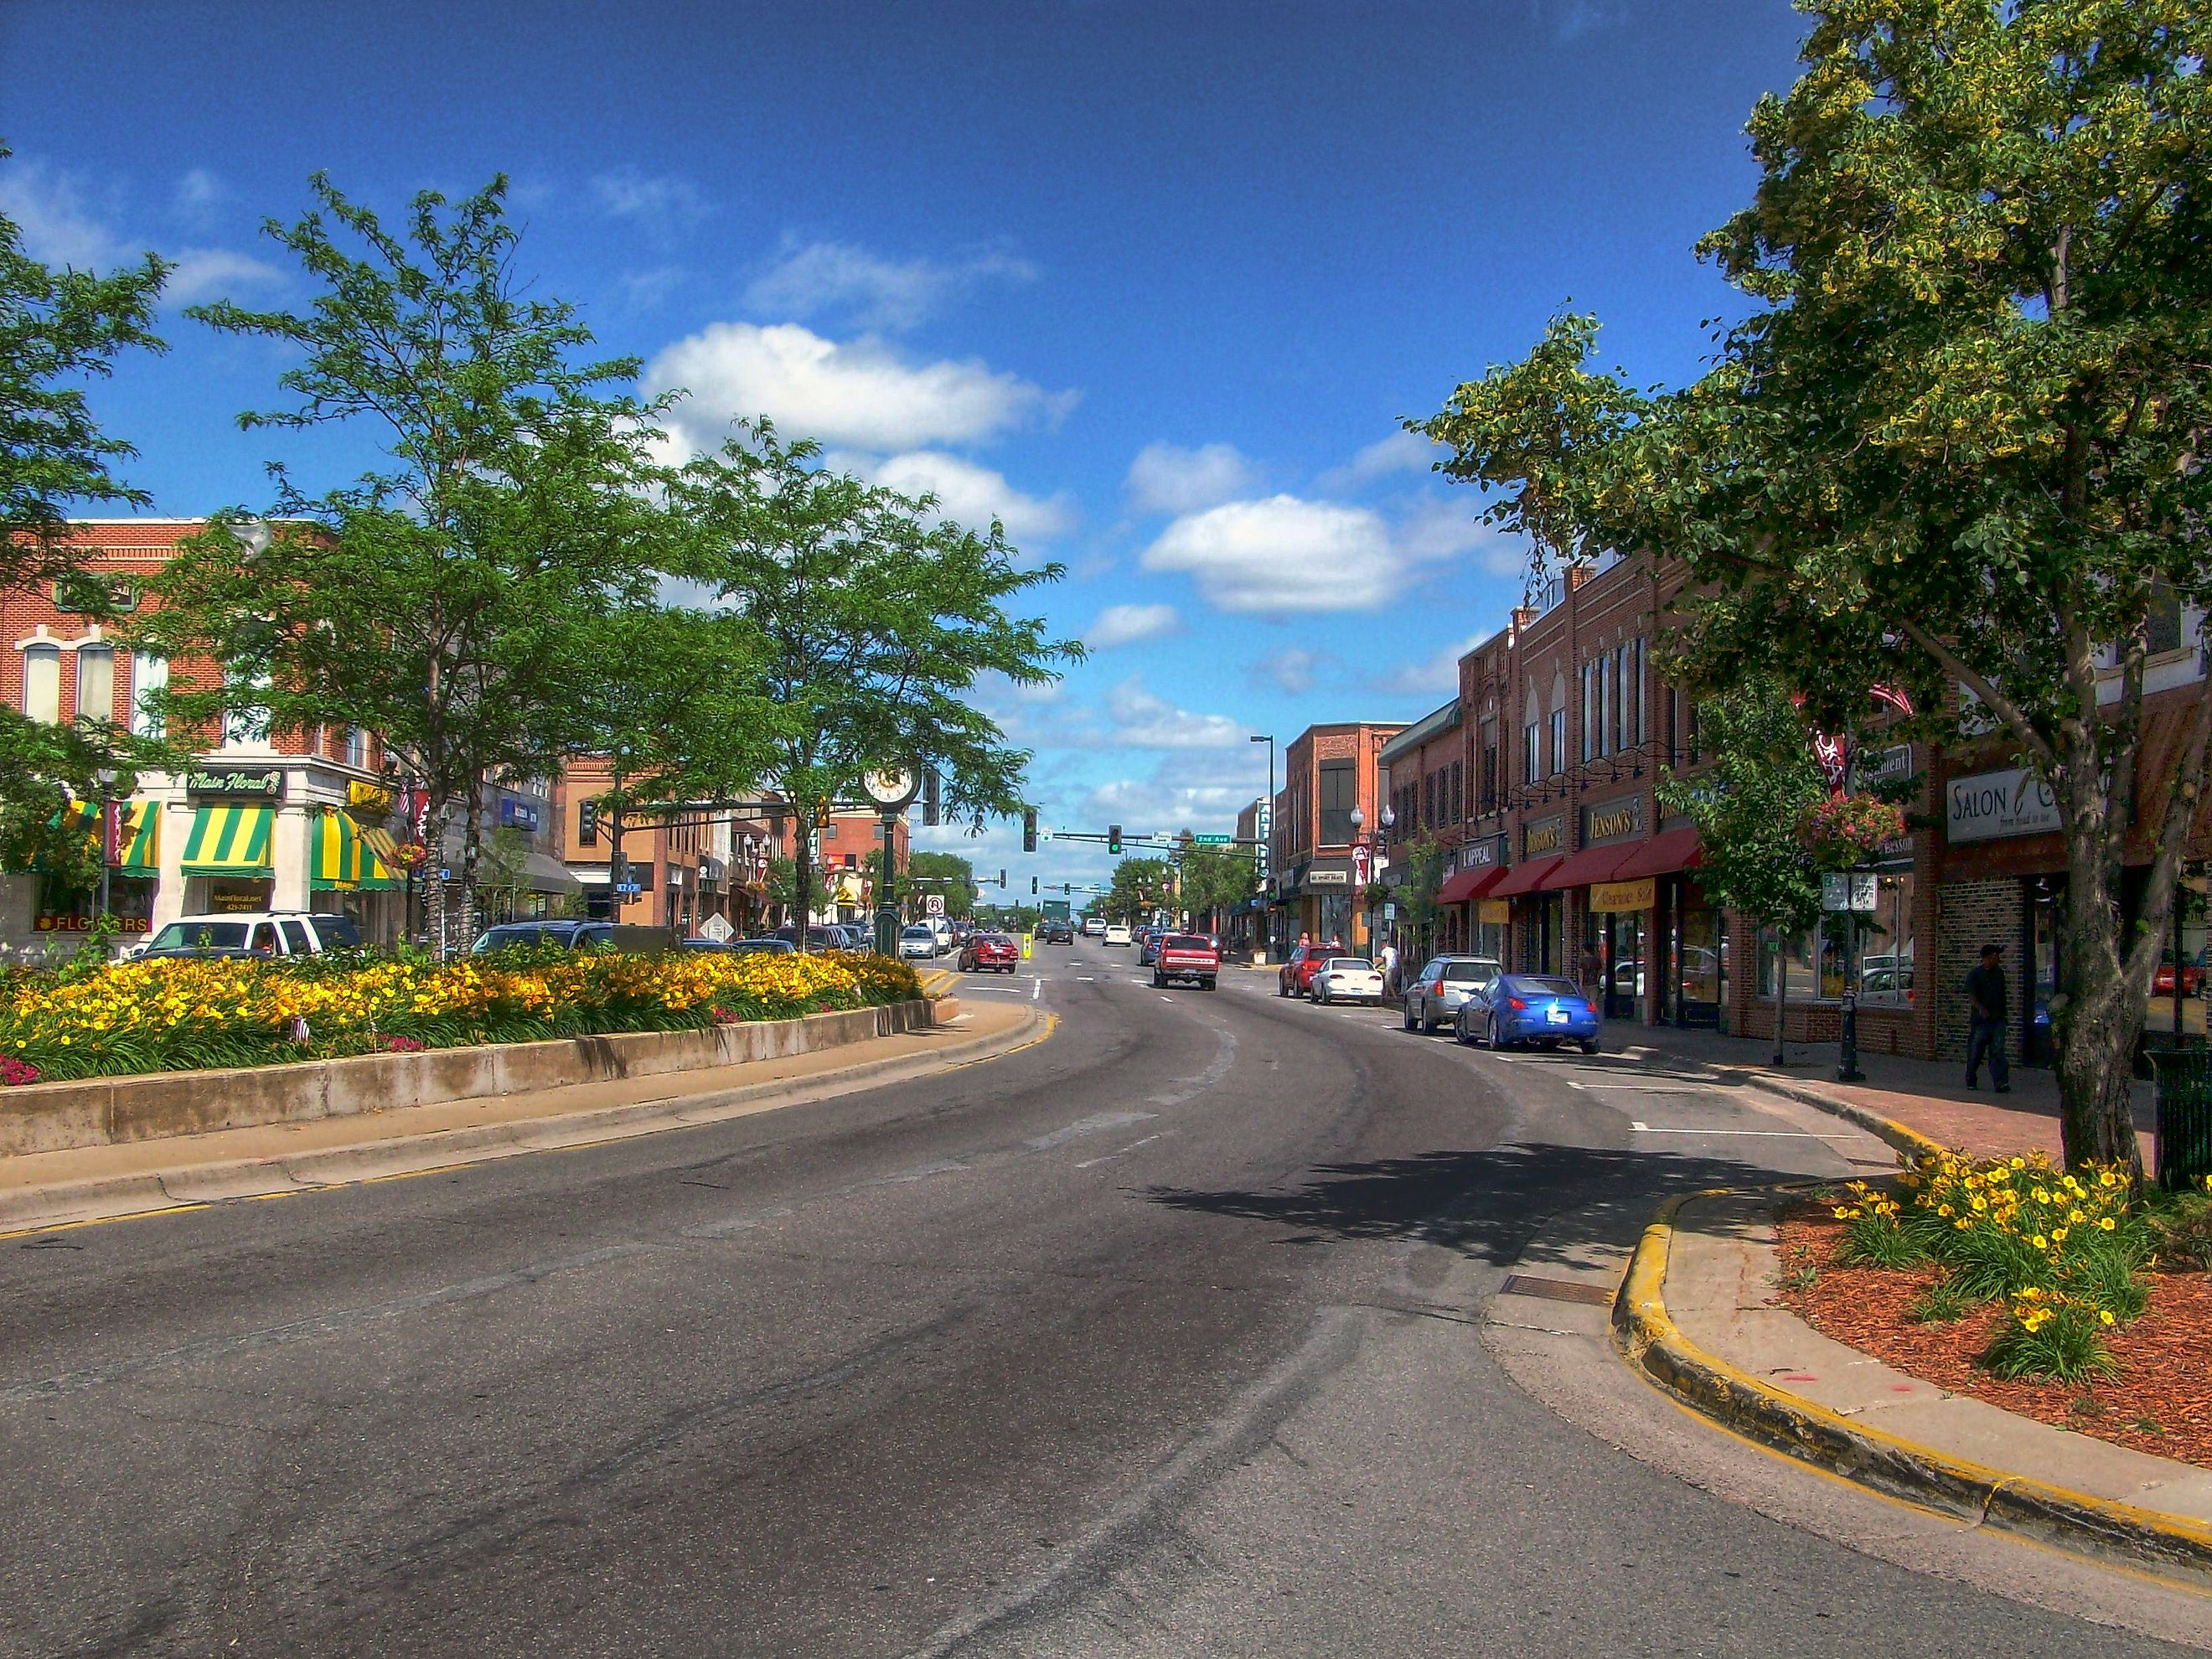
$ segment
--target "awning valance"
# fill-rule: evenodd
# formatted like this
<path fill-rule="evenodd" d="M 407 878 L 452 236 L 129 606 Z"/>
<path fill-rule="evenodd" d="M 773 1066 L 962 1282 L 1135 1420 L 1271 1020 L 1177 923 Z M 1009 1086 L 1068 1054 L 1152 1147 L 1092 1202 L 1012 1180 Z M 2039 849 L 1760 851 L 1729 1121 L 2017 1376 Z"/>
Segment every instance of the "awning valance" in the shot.
<path fill-rule="evenodd" d="M 1471 902 L 1484 896 L 1508 873 L 1503 866 L 1491 865 L 1459 871 L 1444 883 L 1437 896 L 1437 903 L 1454 905 Z"/>
<path fill-rule="evenodd" d="M 182 857 L 182 872 L 185 874 L 263 877 L 271 873 L 270 847 L 275 807 L 263 804 L 218 804 L 197 806 Z"/>
<path fill-rule="evenodd" d="M 1572 854 L 1545 878 L 1543 884 L 1545 891 L 1585 886 L 1613 879 L 1622 862 L 1638 848 L 1642 843 L 1632 842 L 1586 848 Z"/>
<path fill-rule="evenodd" d="M 1626 880 L 1663 875 L 1698 867 L 1703 862 L 1698 832 L 1694 826 L 1685 825 L 1665 830 L 1638 845 L 1628 859 L 1613 873 L 1612 879 Z"/>

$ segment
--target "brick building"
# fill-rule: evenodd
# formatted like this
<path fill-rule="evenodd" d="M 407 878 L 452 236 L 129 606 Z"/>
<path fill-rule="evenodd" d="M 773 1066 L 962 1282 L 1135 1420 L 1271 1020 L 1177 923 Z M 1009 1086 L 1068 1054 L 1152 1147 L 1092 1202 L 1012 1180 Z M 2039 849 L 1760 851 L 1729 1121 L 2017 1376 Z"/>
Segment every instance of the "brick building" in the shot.
<path fill-rule="evenodd" d="M 1381 750 L 1405 727 L 1396 723 L 1353 722 L 1310 726 L 1285 750 L 1283 787 L 1275 796 L 1271 848 L 1275 947 L 1279 950 L 1306 935 L 1318 940 L 1340 939 L 1353 951 L 1365 951 L 1369 941 L 1361 891 L 1379 869 Z"/>
<path fill-rule="evenodd" d="M 787 847 L 786 809 L 781 801 L 762 799 L 636 812 L 624 824 L 622 845 L 628 881 L 641 889 L 634 896 L 617 894 L 612 880 L 613 825 L 596 803 L 611 787 L 611 775 L 603 757 L 584 757 L 569 763 L 556 791 L 558 814 L 564 827 L 567 870 L 582 889 L 586 915 L 696 937 L 712 918 L 720 917 L 736 936 L 763 932 L 769 921 L 769 858 Z"/>
<path fill-rule="evenodd" d="M 136 792 L 117 806 L 121 821 L 111 860 L 110 903 L 126 933 L 141 932 L 182 915 L 229 909 L 343 909 L 372 942 L 396 939 L 404 922 L 403 878 L 387 857 L 401 828 L 377 736 L 351 726 L 258 733 L 227 723 L 183 773 L 142 775 Z M 203 520 L 89 519 L 71 521 L 70 538 L 85 562 L 82 577 L 0 595 L 0 702 L 37 720 L 109 720 L 145 736 L 159 729 L 147 695 L 170 682 L 171 664 L 118 645 L 115 627 L 91 619 L 88 583 L 106 592 L 102 609 L 127 614 L 139 604 L 140 584 L 171 557 L 180 540 L 205 528 Z M 0 872 L 0 948 L 31 954 L 90 926 L 94 895 L 60 892 L 38 872 Z M 182 663 L 173 670 L 180 684 L 196 671 Z"/>
<path fill-rule="evenodd" d="M 1379 841 L 1388 850 L 1389 861 L 1379 878 L 1396 894 L 1413 875 L 1413 859 L 1428 843 L 1434 842 L 1449 870 L 1455 868 L 1468 819 L 1468 759 L 1463 704 L 1457 696 L 1400 732 L 1383 746 L 1379 757 L 1384 802 Z M 1467 934 L 1462 906 L 1445 907 L 1425 937 L 1407 939 L 1406 946 L 1419 954 L 1464 950 Z M 1398 932 L 1409 926 L 1401 906 L 1400 914 Z"/>

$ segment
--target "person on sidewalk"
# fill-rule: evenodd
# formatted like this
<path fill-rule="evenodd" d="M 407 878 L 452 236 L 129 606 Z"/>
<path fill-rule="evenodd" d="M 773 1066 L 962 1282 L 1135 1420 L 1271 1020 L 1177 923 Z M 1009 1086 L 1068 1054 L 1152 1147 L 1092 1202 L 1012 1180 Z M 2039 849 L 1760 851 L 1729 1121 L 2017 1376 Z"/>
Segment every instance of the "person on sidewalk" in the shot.
<path fill-rule="evenodd" d="M 1968 972 L 1964 987 L 1970 1006 L 1969 1040 L 1965 1086 L 1976 1090 L 1981 1059 L 1986 1052 L 1996 1093 L 2009 1093 L 2009 1070 L 2006 1048 L 2008 992 L 2000 946 L 1987 944 L 1981 950 L 1979 965 Z"/>
<path fill-rule="evenodd" d="M 1399 959 L 1397 948 L 1395 943 L 1386 939 L 1376 964 L 1382 975 L 1386 1000 L 1395 996 Z"/>

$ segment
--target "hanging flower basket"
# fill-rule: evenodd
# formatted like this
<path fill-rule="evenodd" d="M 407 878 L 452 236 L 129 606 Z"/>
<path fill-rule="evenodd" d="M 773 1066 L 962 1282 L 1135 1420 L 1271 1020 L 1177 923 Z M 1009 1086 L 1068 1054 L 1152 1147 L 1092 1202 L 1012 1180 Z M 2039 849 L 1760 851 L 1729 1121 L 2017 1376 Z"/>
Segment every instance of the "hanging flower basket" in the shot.
<path fill-rule="evenodd" d="M 1824 868 L 1842 869 L 1864 863 L 1883 847 L 1905 835 L 1903 809 L 1871 794 L 1838 791 L 1809 808 L 1800 828 L 1800 836 L 1818 865 Z"/>

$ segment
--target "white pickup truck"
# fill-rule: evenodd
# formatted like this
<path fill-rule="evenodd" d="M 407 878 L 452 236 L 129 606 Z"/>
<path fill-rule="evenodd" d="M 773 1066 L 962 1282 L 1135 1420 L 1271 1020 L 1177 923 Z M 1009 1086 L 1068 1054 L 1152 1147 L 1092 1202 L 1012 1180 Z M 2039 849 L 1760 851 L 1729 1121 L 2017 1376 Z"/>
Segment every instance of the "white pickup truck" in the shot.
<path fill-rule="evenodd" d="M 164 925 L 143 945 L 126 953 L 135 960 L 184 957 L 281 957 L 308 956 L 362 944 L 353 920 L 342 915 L 299 912 L 212 914 L 185 916 Z"/>

